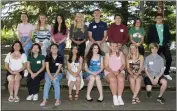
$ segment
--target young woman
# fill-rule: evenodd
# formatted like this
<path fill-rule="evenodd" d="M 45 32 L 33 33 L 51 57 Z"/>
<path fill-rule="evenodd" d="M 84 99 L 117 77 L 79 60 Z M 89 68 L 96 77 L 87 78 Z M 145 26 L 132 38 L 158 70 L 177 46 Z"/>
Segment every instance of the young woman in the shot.
<path fill-rule="evenodd" d="M 86 73 L 84 74 L 84 78 L 88 80 L 89 82 L 88 81 L 87 93 L 86 97 L 87 101 L 93 101 L 93 100 L 90 96 L 91 91 L 93 87 L 95 80 L 96 82 L 96 83 L 100 96 L 97 101 L 100 102 L 104 101 L 103 100 L 103 91 L 102 86 L 101 79 L 103 76 L 103 72 L 102 74 L 103 68 L 103 58 L 101 54 L 101 51 L 97 43 L 93 43 L 86 57 L 85 68 Z"/>
<path fill-rule="evenodd" d="M 47 50 L 51 43 L 50 42 L 50 36 L 51 36 L 50 34 L 51 26 L 46 23 L 46 16 L 42 14 L 40 14 L 38 20 L 37 25 L 34 26 L 34 36 L 35 42 L 40 44 L 42 51 L 42 55 L 46 56 L 47 54 Z"/>
<path fill-rule="evenodd" d="M 32 39 L 31 41 L 32 36 L 32 32 L 33 28 L 31 24 L 29 23 L 28 22 L 28 15 L 26 13 L 22 13 L 21 16 L 22 23 L 18 24 L 17 29 L 18 33 L 18 37 L 19 41 L 21 41 L 23 47 L 26 55 L 27 57 L 28 53 L 28 52 L 32 45 Z"/>
<path fill-rule="evenodd" d="M 7 70 L 8 89 L 10 94 L 8 101 L 11 102 L 19 102 L 18 92 L 20 85 L 20 80 L 24 77 L 23 73 L 25 68 L 26 68 L 26 64 L 27 60 L 26 55 L 24 53 L 23 47 L 20 41 L 15 41 L 12 46 L 11 50 L 7 55 L 5 59 L 5 67 Z"/>
<path fill-rule="evenodd" d="M 79 96 L 79 90 L 84 86 L 82 85 L 81 87 L 81 80 L 83 83 L 82 72 L 82 66 L 83 60 L 81 56 L 79 55 L 78 48 L 77 46 L 72 46 L 71 51 L 69 55 L 69 58 L 67 62 L 67 66 L 68 70 L 67 72 L 67 76 L 69 87 L 69 95 L 68 99 L 70 100 L 74 99 L 72 97 L 72 90 L 75 84 L 76 93 L 74 98 L 76 99 L 74 100 L 78 100 Z"/>
<path fill-rule="evenodd" d="M 143 56 L 139 54 L 138 49 L 138 48 L 135 44 L 131 44 L 130 46 L 129 53 L 127 57 L 127 69 L 129 74 L 128 76 L 130 84 L 130 87 L 132 91 L 133 95 L 132 100 L 132 104 L 135 104 L 140 102 L 139 97 L 138 99 L 138 94 L 140 90 L 141 86 L 142 77 L 141 73 L 143 68 L 144 57 Z"/>
<path fill-rule="evenodd" d="M 40 82 L 43 78 L 44 77 L 45 61 L 44 62 L 45 58 L 42 54 L 41 56 L 41 48 L 39 44 L 38 43 L 34 43 L 32 46 L 31 51 L 28 57 L 27 67 L 29 74 L 27 78 L 27 85 L 29 93 L 29 96 L 25 99 L 28 100 L 32 100 L 37 101 L 38 99 L 38 95 L 40 86 Z"/>
<path fill-rule="evenodd" d="M 43 102 L 39 105 L 41 106 L 45 106 L 47 102 L 49 90 L 50 90 L 51 84 L 52 83 L 54 87 L 55 97 L 56 100 L 55 105 L 56 106 L 60 105 L 61 101 L 60 100 L 60 80 L 61 80 L 63 76 L 61 70 L 63 59 L 63 57 L 59 56 L 58 53 L 58 45 L 56 44 L 52 44 L 50 47 L 50 51 L 49 55 L 47 55 L 45 59 L 46 69 L 47 72 L 45 74 L 45 78 L 44 93 Z"/>
<path fill-rule="evenodd" d="M 59 49 L 59 53 L 64 59 L 64 49 L 66 45 L 66 44 L 65 42 L 68 34 L 68 30 L 65 23 L 65 19 L 62 15 L 58 15 L 55 20 L 55 23 L 51 31 L 51 36 L 52 34 L 51 38 L 52 42 L 58 45 Z M 64 63 L 62 63 L 63 65 L 64 68 Z"/>
<path fill-rule="evenodd" d="M 124 89 L 125 73 L 124 69 L 125 67 L 125 60 L 123 52 L 122 53 L 119 49 L 118 51 L 118 45 L 119 44 L 111 42 L 113 43 L 110 43 L 110 51 L 111 49 L 110 53 L 106 54 L 104 62 L 105 69 L 104 72 L 106 81 L 109 83 L 110 87 L 113 97 L 113 104 L 116 105 L 124 105 L 124 103 L 122 99 L 122 94 Z"/>
<path fill-rule="evenodd" d="M 131 43 L 136 45 L 137 46 L 138 46 L 139 53 L 144 56 L 144 46 L 143 45 L 145 32 L 143 27 L 142 29 L 142 23 L 140 19 L 135 19 L 137 20 L 134 20 L 133 28 L 132 26 L 129 31 L 129 35 Z"/>
<path fill-rule="evenodd" d="M 82 13 L 76 13 L 75 20 L 74 19 L 74 24 L 71 25 L 70 30 L 70 38 L 72 42 L 71 46 L 76 45 L 79 47 L 79 51 L 81 56 L 84 57 L 85 50 L 86 46 L 86 42 L 88 38 L 88 34 L 87 27 L 88 26 L 84 25 L 84 17 Z"/>

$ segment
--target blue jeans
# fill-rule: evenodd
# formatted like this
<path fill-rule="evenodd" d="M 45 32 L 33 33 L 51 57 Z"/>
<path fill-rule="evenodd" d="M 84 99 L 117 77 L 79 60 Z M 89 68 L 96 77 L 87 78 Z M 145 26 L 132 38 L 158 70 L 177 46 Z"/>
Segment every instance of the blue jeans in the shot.
<path fill-rule="evenodd" d="M 47 72 L 45 74 L 45 78 L 44 93 L 44 98 L 47 99 L 48 99 L 48 95 L 51 85 L 51 83 L 53 83 L 54 89 L 55 99 L 60 99 L 60 81 L 63 77 L 63 76 L 60 72 L 57 76 L 56 79 L 51 82 L 51 80 Z M 54 74 L 55 73 L 50 74 L 53 76 Z"/>
<path fill-rule="evenodd" d="M 30 48 L 32 47 L 32 40 L 31 40 L 23 47 L 25 52 L 26 56 L 28 56 Z M 24 44 L 27 40 L 29 37 L 27 36 L 22 36 L 21 39 L 21 43 Z"/>
<path fill-rule="evenodd" d="M 64 67 L 65 66 L 64 59 L 64 49 L 66 45 L 65 41 L 64 43 L 63 41 L 60 45 L 59 43 L 58 49 L 59 47 L 59 55 L 61 55 L 63 59 L 63 63 L 62 66 Z"/>

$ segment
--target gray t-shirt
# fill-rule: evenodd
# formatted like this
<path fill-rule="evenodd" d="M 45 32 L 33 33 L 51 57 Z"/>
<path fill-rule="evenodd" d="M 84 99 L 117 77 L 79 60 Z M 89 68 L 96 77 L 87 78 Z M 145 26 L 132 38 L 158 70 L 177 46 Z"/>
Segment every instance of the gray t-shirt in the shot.
<path fill-rule="evenodd" d="M 158 55 L 154 56 L 151 54 L 145 58 L 145 60 L 144 65 L 147 70 L 152 78 L 153 77 L 155 76 L 155 77 L 161 74 L 162 72 L 163 74 L 164 68 L 164 62 L 162 57 L 157 54 Z"/>
<path fill-rule="evenodd" d="M 81 32 L 83 31 L 79 28 L 74 29 L 74 25 L 72 24 L 70 28 L 70 38 L 79 39 L 87 39 L 88 37 L 88 29 L 86 25 L 84 25 L 84 32 Z"/>

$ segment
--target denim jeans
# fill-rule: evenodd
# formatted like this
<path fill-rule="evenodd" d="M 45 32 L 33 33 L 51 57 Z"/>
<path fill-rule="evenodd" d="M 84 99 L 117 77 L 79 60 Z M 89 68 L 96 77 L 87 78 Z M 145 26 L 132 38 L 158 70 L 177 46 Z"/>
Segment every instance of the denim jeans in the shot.
<path fill-rule="evenodd" d="M 55 99 L 60 99 L 60 80 L 62 79 L 63 75 L 60 73 L 58 74 L 55 80 L 51 81 L 51 80 L 47 72 L 45 74 L 45 78 L 44 93 L 44 98 L 47 99 L 48 99 L 48 95 L 51 85 L 51 83 L 53 83 L 54 89 Z M 55 73 L 50 74 L 53 76 L 54 74 Z"/>
<path fill-rule="evenodd" d="M 63 58 L 64 59 L 64 49 L 66 45 L 65 41 L 64 43 L 63 41 L 60 45 L 59 43 L 58 49 L 59 47 L 59 56 L 60 54 Z M 63 66 L 64 68 L 65 64 L 63 59 L 63 61 L 62 67 Z"/>
<path fill-rule="evenodd" d="M 26 56 L 28 56 L 30 48 L 32 47 L 32 40 L 31 40 L 23 47 L 25 52 Z M 24 44 L 27 40 L 29 37 L 27 36 L 22 36 L 21 39 L 21 43 Z"/>

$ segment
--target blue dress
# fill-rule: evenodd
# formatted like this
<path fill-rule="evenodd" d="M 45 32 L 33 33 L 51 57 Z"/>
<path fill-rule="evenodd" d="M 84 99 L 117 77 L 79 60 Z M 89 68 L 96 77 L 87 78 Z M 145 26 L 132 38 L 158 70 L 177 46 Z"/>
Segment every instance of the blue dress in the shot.
<path fill-rule="evenodd" d="M 100 54 L 99 60 L 95 61 L 91 59 L 90 62 L 89 68 L 88 66 L 89 71 L 94 72 L 96 72 L 100 70 L 101 68 L 101 60 L 102 56 Z M 93 75 L 87 72 L 86 71 L 83 75 L 84 79 L 88 79 L 89 76 L 91 75 Z M 101 77 L 99 78 L 103 78 L 104 75 L 102 71 L 101 73 L 97 74 Z"/>

